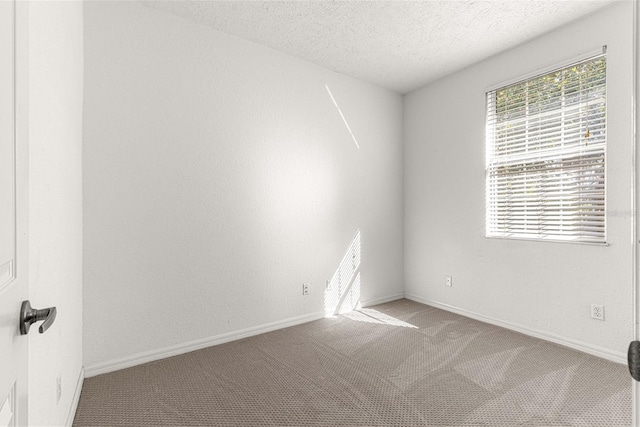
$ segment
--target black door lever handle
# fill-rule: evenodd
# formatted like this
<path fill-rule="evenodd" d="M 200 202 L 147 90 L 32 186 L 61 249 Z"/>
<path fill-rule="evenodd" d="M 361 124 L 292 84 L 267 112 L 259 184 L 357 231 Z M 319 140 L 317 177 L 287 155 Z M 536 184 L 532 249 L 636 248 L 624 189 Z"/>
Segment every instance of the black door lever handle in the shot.
<path fill-rule="evenodd" d="M 28 334 L 30 327 L 33 323 L 40 321 L 44 321 L 39 327 L 39 332 L 43 333 L 52 325 L 55 320 L 57 313 L 56 307 L 51 307 L 43 309 L 33 309 L 30 304 L 30 300 L 26 300 L 22 303 L 20 315 L 20 332 L 22 336 Z"/>

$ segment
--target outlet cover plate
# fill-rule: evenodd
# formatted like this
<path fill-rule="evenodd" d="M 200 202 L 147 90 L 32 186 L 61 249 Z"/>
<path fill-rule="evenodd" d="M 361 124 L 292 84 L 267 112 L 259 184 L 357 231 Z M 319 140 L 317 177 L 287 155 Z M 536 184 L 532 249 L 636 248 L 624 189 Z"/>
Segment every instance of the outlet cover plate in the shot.
<path fill-rule="evenodd" d="M 604 321 L 604 306 L 602 305 L 595 304 L 591 304 L 591 317 L 594 319 Z"/>

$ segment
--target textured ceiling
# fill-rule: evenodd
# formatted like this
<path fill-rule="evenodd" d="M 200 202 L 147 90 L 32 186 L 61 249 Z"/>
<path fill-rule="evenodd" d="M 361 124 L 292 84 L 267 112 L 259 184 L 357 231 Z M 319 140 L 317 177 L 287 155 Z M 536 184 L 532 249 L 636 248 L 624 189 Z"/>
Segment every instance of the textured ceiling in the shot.
<path fill-rule="evenodd" d="M 336 71 L 403 93 L 408 92 L 436 79 L 505 50 L 610 4 L 616 0 L 505 0 L 483 1 L 467 0 L 441 1 L 207 1 L 174 0 L 170 1 L 143 1 L 144 4 L 261 44 Z"/>

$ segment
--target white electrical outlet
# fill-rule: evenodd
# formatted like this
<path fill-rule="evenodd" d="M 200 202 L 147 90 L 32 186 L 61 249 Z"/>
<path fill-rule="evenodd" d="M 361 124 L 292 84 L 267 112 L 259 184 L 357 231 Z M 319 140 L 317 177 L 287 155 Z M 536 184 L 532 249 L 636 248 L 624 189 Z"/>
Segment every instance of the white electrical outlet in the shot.
<path fill-rule="evenodd" d="M 305 295 L 309 295 L 310 291 L 310 283 L 304 283 L 302 286 L 302 294 Z"/>
<path fill-rule="evenodd" d="M 591 304 L 591 317 L 594 319 L 600 320 L 604 321 L 604 307 L 603 305 Z"/>
<path fill-rule="evenodd" d="M 445 276 L 445 284 L 447 287 L 451 287 L 452 285 L 452 276 Z"/>
<path fill-rule="evenodd" d="M 56 402 L 58 405 L 62 395 L 62 379 L 60 374 L 59 374 L 56 379 Z"/>

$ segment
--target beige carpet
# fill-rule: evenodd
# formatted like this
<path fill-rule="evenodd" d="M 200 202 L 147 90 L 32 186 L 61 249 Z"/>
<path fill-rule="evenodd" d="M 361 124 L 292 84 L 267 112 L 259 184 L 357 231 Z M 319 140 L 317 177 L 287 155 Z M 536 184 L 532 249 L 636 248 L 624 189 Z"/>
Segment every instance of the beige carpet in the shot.
<path fill-rule="evenodd" d="M 74 426 L 436 426 L 629 426 L 631 422 L 631 381 L 626 367 L 540 340 L 406 300 L 401 300 L 330 319 L 325 319 L 87 379 L 84 384 Z"/>

